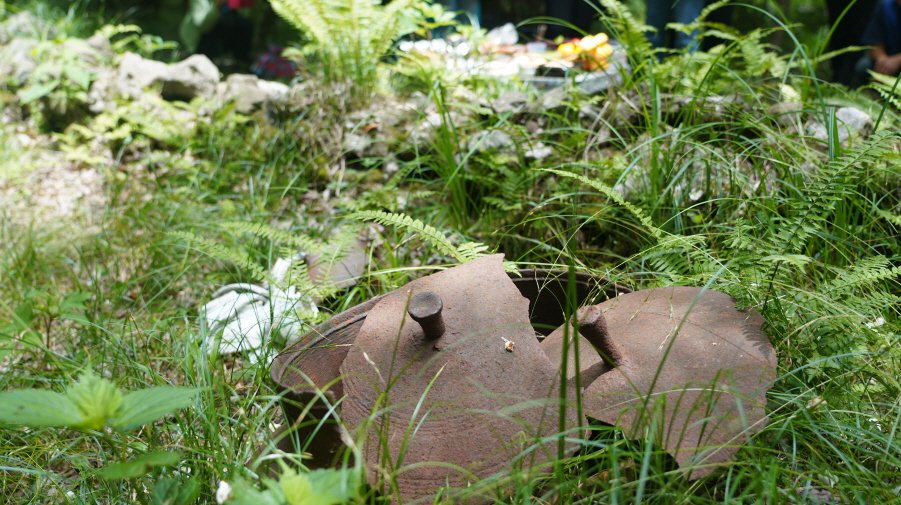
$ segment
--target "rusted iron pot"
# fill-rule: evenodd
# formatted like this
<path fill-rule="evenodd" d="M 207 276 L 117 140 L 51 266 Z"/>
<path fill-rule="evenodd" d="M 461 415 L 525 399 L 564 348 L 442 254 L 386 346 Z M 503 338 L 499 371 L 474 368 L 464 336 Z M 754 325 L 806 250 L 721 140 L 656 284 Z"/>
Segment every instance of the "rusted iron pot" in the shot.
<path fill-rule="evenodd" d="M 380 481 L 378 472 L 392 473 L 391 458 L 412 456 L 406 475 L 398 478 L 397 499 L 422 499 L 445 483 L 456 487 L 502 470 L 515 454 L 514 440 L 546 440 L 556 432 L 546 421 L 558 410 L 566 427 L 581 425 L 567 403 L 552 404 L 558 396 L 565 335 L 573 336 L 569 355 L 564 398 L 574 398 L 580 388 L 586 416 L 621 427 L 630 438 L 642 438 L 649 433 L 695 479 L 731 457 L 739 442 L 766 425 L 765 395 L 775 377 L 775 351 L 762 330 L 762 317 L 752 310 L 740 311 L 728 295 L 698 288 L 672 287 L 630 292 L 601 279 L 579 274 L 574 282 L 577 330 L 564 323 L 567 283 L 566 272 L 528 271 L 507 278 L 499 254 L 413 281 L 404 287 L 337 315 L 277 357 L 271 377 L 286 390 L 286 417 L 304 422 L 291 431 L 313 456 L 312 466 L 332 465 L 343 439 L 328 410 L 341 402 L 341 416 L 349 428 L 366 433 L 361 448 L 372 482 Z M 416 426 L 417 439 L 410 446 L 401 427 L 410 426 L 421 415 L 420 406 L 432 414 L 429 427 Z M 554 456 L 540 443 L 533 447 L 539 462 Z M 399 399 L 390 410 L 380 404 L 388 390 Z M 474 473 L 427 468 L 436 462 Z M 505 414 L 506 418 L 493 424 L 491 413 Z M 534 330 L 542 334 L 558 327 L 539 343 Z M 374 432 L 370 427 L 392 426 L 391 431 Z M 385 454 L 390 467 L 380 468 Z M 291 451 L 289 440 L 279 446 Z M 450 372 L 436 382 L 447 366 Z"/>
<path fill-rule="evenodd" d="M 303 417 L 300 424 L 283 431 L 277 439 L 278 448 L 288 452 L 301 448 L 313 457 L 305 463 L 312 467 L 327 467 L 337 463 L 336 457 L 343 445 L 340 432 L 329 414 L 329 407 L 345 395 L 340 369 L 370 310 L 386 297 L 389 293 L 374 298 L 340 313 L 317 326 L 277 356 L 272 365 L 270 373 L 272 380 L 283 389 L 283 405 L 288 423 Z M 529 317 L 536 332 L 546 335 L 564 323 L 569 272 L 558 270 L 523 269 L 508 275 L 521 294 L 529 301 Z M 631 291 L 627 288 L 613 283 L 605 278 L 576 272 L 573 284 L 576 306 L 597 303 Z M 327 397 L 327 402 L 321 401 L 320 393 Z"/>

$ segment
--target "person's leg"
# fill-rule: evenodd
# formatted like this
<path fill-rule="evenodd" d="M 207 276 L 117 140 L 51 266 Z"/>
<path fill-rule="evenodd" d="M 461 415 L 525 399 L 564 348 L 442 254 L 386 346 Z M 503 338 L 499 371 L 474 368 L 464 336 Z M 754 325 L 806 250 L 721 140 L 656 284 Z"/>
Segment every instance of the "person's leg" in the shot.
<path fill-rule="evenodd" d="M 704 0 L 675 0 L 673 17 L 675 22 L 683 24 L 688 24 L 694 21 L 700 14 L 704 7 Z M 676 32 L 674 43 L 675 49 L 683 49 L 688 48 L 689 52 L 697 50 L 698 46 L 696 39 L 697 35 L 697 31 L 693 31 L 690 35 L 682 32 Z"/>
<path fill-rule="evenodd" d="M 876 0 L 827 0 L 826 4 L 828 10 L 830 27 L 832 34 L 828 46 L 829 51 L 837 51 L 853 45 L 858 45 L 861 34 L 865 30 L 876 4 Z M 859 60 L 865 55 L 865 51 L 855 51 L 841 54 L 834 57 L 829 61 L 832 71 L 832 80 L 848 86 L 854 86 L 856 72 L 855 68 Z"/>
<path fill-rule="evenodd" d="M 667 35 L 666 26 L 670 21 L 671 12 L 673 5 L 672 0 L 647 0 L 646 23 L 657 30 L 649 35 L 649 40 L 655 48 L 667 47 Z"/>

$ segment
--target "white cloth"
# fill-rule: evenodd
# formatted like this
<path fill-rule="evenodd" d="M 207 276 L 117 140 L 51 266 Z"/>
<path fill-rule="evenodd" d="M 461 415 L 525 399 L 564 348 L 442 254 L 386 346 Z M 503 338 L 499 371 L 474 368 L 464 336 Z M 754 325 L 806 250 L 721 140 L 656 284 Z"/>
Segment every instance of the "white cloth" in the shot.
<path fill-rule="evenodd" d="M 248 351 L 252 362 L 269 357 L 274 350 L 268 346 L 274 331 L 286 338 L 289 342 L 300 337 L 304 323 L 314 318 L 318 313 L 318 308 L 313 300 L 291 287 L 284 289 L 273 286 L 264 287 L 252 284 L 241 283 L 227 285 L 214 292 L 212 300 L 202 307 L 201 314 L 206 329 L 205 342 L 208 352 L 216 350 L 221 354 L 231 354 Z M 271 277 L 275 284 L 280 284 L 287 274 L 293 261 L 304 258 L 299 255 L 291 259 L 280 258 L 272 268 Z"/>

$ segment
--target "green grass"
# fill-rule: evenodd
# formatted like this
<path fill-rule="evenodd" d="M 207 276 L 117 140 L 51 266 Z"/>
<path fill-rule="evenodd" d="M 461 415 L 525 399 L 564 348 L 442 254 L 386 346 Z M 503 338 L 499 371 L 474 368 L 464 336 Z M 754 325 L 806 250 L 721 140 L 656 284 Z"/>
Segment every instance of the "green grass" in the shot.
<path fill-rule="evenodd" d="M 0 495 L 9 503 L 151 503 L 152 488 L 165 479 L 199 482 L 202 503 L 212 503 L 219 480 L 254 479 L 272 459 L 296 460 L 297 456 L 275 454 L 271 436 L 284 419 L 266 365 L 238 357 L 208 356 L 197 310 L 224 283 L 250 280 L 251 270 L 178 238 L 187 234 L 203 238 L 266 269 L 292 244 L 220 226 L 233 221 L 274 226 L 296 236 L 325 241 L 336 228 L 354 228 L 374 210 L 402 213 L 445 232 L 455 247 L 477 241 L 521 264 L 591 271 L 635 288 L 674 285 L 710 286 L 761 312 L 779 359 L 778 378 L 768 396 L 769 425 L 746 444 L 726 467 L 698 481 L 687 481 L 651 437 L 628 441 L 619 430 L 599 426 L 589 440 L 569 435 L 581 450 L 540 476 L 523 469 L 475 484 L 470 490 L 498 503 L 813 503 L 823 490 L 848 503 L 890 503 L 901 493 L 901 356 L 898 338 L 901 182 L 897 109 L 867 94 L 834 87 L 818 80 L 803 45 L 787 56 L 763 46 L 758 37 L 739 35 L 719 53 L 682 55 L 658 64 L 641 44 L 628 48 L 635 72 L 623 88 L 595 98 L 575 97 L 562 107 L 531 115 L 541 131 L 530 134 L 520 117 L 465 113 L 469 105 L 438 85 L 430 98 L 445 119 L 432 141 L 414 145 L 402 138 L 392 146 L 394 159 L 353 159 L 340 149 L 347 105 L 324 86 L 298 114 L 274 124 L 221 111 L 191 134 L 167 142 L 138 136 L 116 146 L 116 166 L 103 166 L 109 199 L 99 227 L 87 234 L 66 231 L 66 221 L 22 226 L 0 218 L 0 389 L 45 388 L 59 391 L 88 366 L 128 390 L 169 383 L 202 389 L 195 407 L 128 434 L 0 427 Z M 466 256 L 422 228 L 380 218 L 366 276 L 355 286 L 324 299 L 323 312 L 338 312 Z M 809 115 L 831 124 L 835 105 L 853 104 L 882 119 L 869 141 L 855 136 L 849 146 L 813 138 L 770 109 L 785 84 L 797 90 Z M 151 450 L 181 451 L 183 462 L 130 480 L 108 481 L 95 470 Z M 487 128 L 504 128 L 521 146 L 510 153 L 470 150 L 465 141 Z M 58 308 L 67 295 L 87 293 L 79 318 L 65 316 Z M 522 146 L 539 141 L 554 148 L 552 157 L 539 161 L 524 158 Z M 703 98 L 721 93 L 737 99 L 717 110 Z M 0 147 L 0 162 L 14 166 L 20 155 Z M 612 22 L 626 41 L 631 26 L 621 18 Z M 401 169 L 389 179 L 379 169 L 394 161 Z M 675 110 L 673 94 L 694 96 Z M 676 68 L 689 69 L 678 82 L 672 79 Z M 374 492 L 364 491 L 363 501 L 379 502 Z M 491 94 L 506 85 L 496 85 L 475 90 Z M 331 200 L 309 197 L 329 190 Z"/>

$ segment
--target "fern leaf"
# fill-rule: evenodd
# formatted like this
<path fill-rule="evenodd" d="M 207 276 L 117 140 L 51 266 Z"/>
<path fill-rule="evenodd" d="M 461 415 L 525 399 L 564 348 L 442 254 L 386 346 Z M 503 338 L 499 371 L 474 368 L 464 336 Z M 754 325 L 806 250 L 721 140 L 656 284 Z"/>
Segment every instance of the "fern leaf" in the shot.
<path fill-rule="evenodd" d="M 801 253 L 811 237 L 824 229 L 837 203 L 843 200 L 852 192 L 860 177 L 865 173 L 864 166 L 876 162 L 889 153 L 893 143 L 901 139 L 901 132 L 882 132 L 873 135 L 859 146 L 821 168 L 810 184 L 806 195 L 789 220 L 774 237 L 775 249 L 780 254 Z"/>
<path fill-rule="evenodd" d="M 651 220 L 643 211 L 631 203 L 625 200 L 621 194 L 612 188 L 598 181 L 592 180 L 581 175 L 560 170 L 550 169 L 544 170 L 564 177 L 575 179 L 599 191 L 631 213 L 659 242 L 664 236 L 663 231 L 656 227 Z"/>
<path fill-rule="evenodd" d="M 327 3 L 313 0 L 270 0 L 273 10 L 280 16 L 315 42 L 322 44 L 329 42 L 330 27 L 326 13 Z"/>
<path fill-rule="evenodd" d="M 263 238 L 275 244 L 287 244 L 297 249 L 290 254 L 296 254 L 297 250 L 309 253 L 319 252 L 325 248 L 325 244 L 319 241 L 306 236 L 293 233 L 289 231 L 283 230 L 261 223 L 254 223 L 235 221 L 230 221 L 219 224 L 219 227 L 226 231 L 236 234 L 243 234 Z"/>
<path fill-rule="evenodd" d="M 173 231 L 167 234 L 171 237 L 186 242 L 194 247 L 199 251 L 215 259 L 226 262 L 232 263 L 249 272 L 255 280 L 265 279 L 267 275 L 266 271 L 262 268 L 247 254 L 242 251 L 229 248 L 223 245 L 188 232 Z"/>
<path fill-rule="evenodd" d="M 463 263 L 484 255 L 488 252 L 488 247 L 480 243 L 468 242 L 457 248 L 440 230 L 403 214 L 378 211 L 362 211 L 348 215 L 349 220 L 370 221 L 404 230 L 415 235 L 444 254 L 453 258 L 457 261 Z"/>

